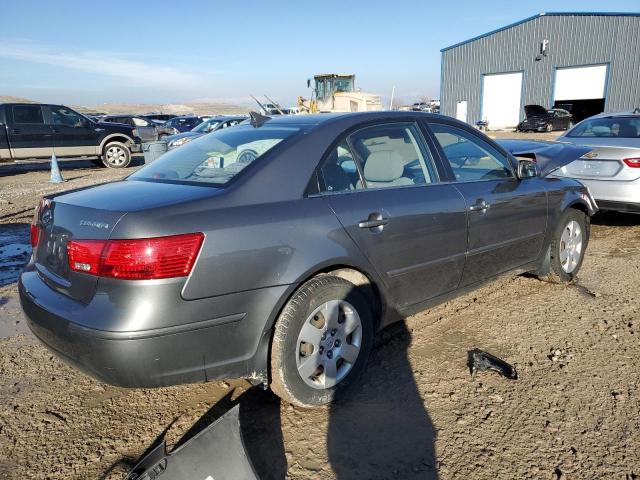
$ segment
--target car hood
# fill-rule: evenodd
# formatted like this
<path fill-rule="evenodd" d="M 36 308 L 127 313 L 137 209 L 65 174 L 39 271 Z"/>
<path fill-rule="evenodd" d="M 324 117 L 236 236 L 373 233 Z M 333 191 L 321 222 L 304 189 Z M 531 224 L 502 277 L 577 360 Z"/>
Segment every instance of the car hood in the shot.
<path fill-rule="evenodd" d="M 198 132 L 194 132 L 188 131 L 190 132 L 186 132 L 172 135 L 165 137 L 166 142 L 170 142 L 184 138 L 196 138 L 201 136 L 205 134 Z"/>
<path fill-rule="evenodd" d="M 590 147 L 582 146 L 561 142 L 545 141 L 523 140 L 506 140 L 497 140 L 495 141 L 514 156 L 530 158 L 534 159 L 538 166 L 541 178 L 546 176 L 558 169 L 573 162 L 592 150 Z"/>
<path fill-rule="evenodd" d="M 532 117 L 536 117 L 549 116 L 548 110 L 539 105 L 525 105 L 524 108 L 525 114 L 527 119 Z"/>

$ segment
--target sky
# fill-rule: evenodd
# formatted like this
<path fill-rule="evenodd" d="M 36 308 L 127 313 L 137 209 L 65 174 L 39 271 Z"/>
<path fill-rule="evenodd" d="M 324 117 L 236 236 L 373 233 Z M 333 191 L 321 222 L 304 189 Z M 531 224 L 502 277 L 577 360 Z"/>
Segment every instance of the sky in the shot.
<path fill-rule="evenodd" d="M 0 0 L 3 21 L 0 31 L 0 95 L 11 95 L 47 102 L 92 105 L 108 102 L 143 103 L 180 103 L 196 101 L 223 101 L 239 104 L 250 104 L 249 94 L 267 95 L 286 105 L 293 105 L 298 95 L 309 96 L 305 80 L 319 73 L 356 73 L 356 85 L 364 91 L 381 94 L 386 100 L 395 86 L 395 96 L 409 103 L 424 97 L 439 98 L 440 49 L 541 12 L 576 11 L 603 11 L 602 0 L 537 1 L 533 2 L 478 0 L 423 1 L 417 0 L 319 1 L 219 1 L 111 0 L 104 2 L 65 0 Z M 605 11 L 640 12 L 640 0 L 608 0 Z"/>

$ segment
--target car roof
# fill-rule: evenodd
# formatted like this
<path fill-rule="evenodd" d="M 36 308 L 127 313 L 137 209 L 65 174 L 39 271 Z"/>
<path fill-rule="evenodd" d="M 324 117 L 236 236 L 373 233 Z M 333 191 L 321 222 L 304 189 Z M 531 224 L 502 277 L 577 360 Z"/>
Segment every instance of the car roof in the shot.
<path fill-rule="evenodd" d="M 601 113 L 590 117 L 587 119 L 600 118 L 604 118 L 627 117 L 631 117 L 640 119 L 640 114 L 634 113 L 633 109 L 628 111 L 613 112 L 605 113 Z"/>
<path fill-rule="evenodd" d="M 400 118 L 418 118 L 447 119 L 455 122 L 455 119 L 438 114 L 433 114 L 424 112 L 406 111 L 377 111 L 373 112 L 355 112 L 333 113 L 306 114 L 292 115 L 277 115 L 271 116 L 267 124 L 271 126 L 281 125 L 308 129 L 314 127 L 338 121 L 343 121 L 354 124 L 369 121 L 392 120 Z"/>

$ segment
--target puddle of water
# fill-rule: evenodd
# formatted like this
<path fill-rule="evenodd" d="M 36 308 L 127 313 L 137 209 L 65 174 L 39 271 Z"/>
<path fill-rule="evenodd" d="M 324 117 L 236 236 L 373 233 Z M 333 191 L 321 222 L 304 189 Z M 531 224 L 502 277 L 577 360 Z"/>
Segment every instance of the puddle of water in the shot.
<path fill-rule="evenodd" d="M 21 271 L 28 261 L 31 254 L 31 249 L 29 235 L 29 225 L 25 224 L 2 224 L 0 227 L 0 286 L 7 285 L 16 282 Z"/>

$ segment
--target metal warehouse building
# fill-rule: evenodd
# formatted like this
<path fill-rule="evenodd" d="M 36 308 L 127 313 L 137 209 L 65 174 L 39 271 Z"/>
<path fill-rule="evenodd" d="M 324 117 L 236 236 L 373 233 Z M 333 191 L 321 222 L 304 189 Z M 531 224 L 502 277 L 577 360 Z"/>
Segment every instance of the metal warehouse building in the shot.
<path fill-rule="evenodd" d="M 446 48 L 442 49 L 441 108 L 442 113 L 473 124 L 480 120 L 488 120 L 490 129 L 514 127 L 524 116 L 524 105 L 534 104 L 570 110 L 576 122 L 596 113 L 630 110 L 640 106 L 640 14 L 614 13 L 542 13 L 521 21 Z"/>

